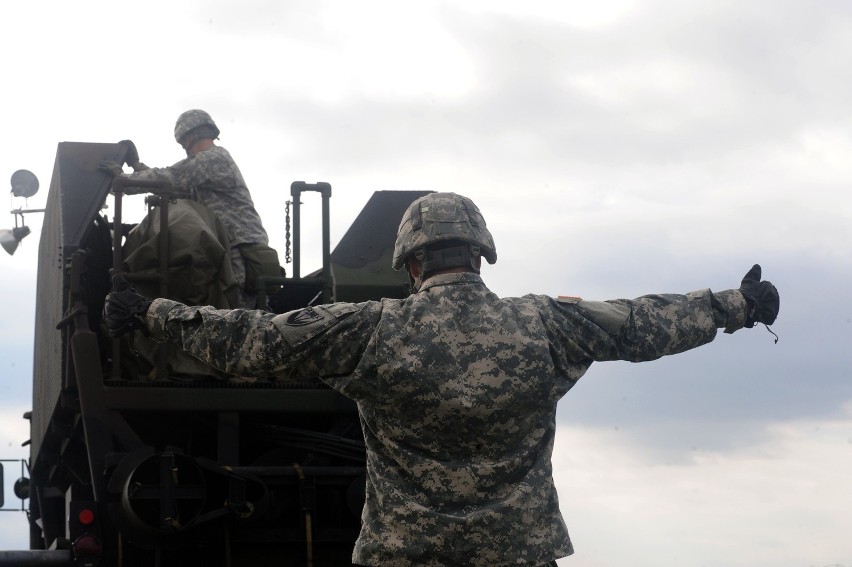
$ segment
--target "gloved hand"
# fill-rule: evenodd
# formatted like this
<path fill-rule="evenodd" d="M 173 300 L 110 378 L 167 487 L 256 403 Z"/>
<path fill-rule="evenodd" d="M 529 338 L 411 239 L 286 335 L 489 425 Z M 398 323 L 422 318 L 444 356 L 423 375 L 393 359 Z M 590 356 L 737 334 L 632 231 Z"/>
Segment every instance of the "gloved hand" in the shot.
<path fill-rule="evenodd" d="M 112 291 L 106 297 L 103 313 L 103 318 L 106 324 L 109 334 L 113 338 L 118 338 L 136 329 L 145 329 L 144 317 L 152 301 L 139 293 L 135 288 L 131 286 L 123 276 L 117 274 L 113 279 Z"/>
<path fill-rule="evenodd" d="M 113 177 L 117 177 L 122 175 L 124 173 L 121 164 L 113 161 L 104 160 L 100 162 L 98 168 L 99 170 L 109 174 Z"/>
<path fill-rule="evenodd" d="M 748 310 L 745 327 L 750 328 L 759 323 L 770 325 L 774 323 L 778 314 L 780 306 L 780 299 L 777 289 L 770 281 L 761 281 L 761 268 L 760 264 L 755 264 L 743 278 L 739 290 L 744 296 L 747 302 Z"/>
<path fill-rule="evenodd" d="M 124 147 L 126 152 L 125 157 L 125 163 L 131 167 L 135 170 L 139 166 L 140 159 L 138 151 L 134 143 L 130 140 L 122 140 L 117 143 Z"/>

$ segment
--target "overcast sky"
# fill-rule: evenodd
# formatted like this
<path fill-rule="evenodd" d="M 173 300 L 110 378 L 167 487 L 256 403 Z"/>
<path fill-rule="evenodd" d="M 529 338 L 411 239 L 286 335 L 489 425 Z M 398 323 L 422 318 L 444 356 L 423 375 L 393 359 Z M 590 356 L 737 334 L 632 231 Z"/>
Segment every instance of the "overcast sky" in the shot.
<path fill-rule="evenodd" d="M 852 567 L 852 363 L 852 159 L 852 3 L 845 1 L 523 1 L 221 1 L 211 2 L 13 2 L 0 5 L 0 70 L 4 83 L 0 115 L 0 180 L 25 167 L 38 175 L 43 189 L 26 206 L 43 206 L 58 142 L 134 140 L 147 165 L 169 165 L 183 156 L 172 135 L 175 117 L 190 107 L 209 110 L 221 129 L 220 139 L 242 168 L 275 247 L 284 248 L 283 210 L 291 180 L 332 183 L 332 239 L 335 244 L 374 190 L 453 190 L 475 199 L 498 244 L 498 263 L 482 270 L 487 284 L 501 296 L 535 292 L 605 299 L 663 292 L 734 288 L 755 261 L 782 294 L 777 343 L 763 327 L 722 336 L 702 349 L 652 363 L 597 363 L 561 403 L 554 465 L 564 515 L 577 550 L 561 567 L 645 566 Z M 0 458 L 21 458 L 28 430 L 20 415 L 30 408 L 35 269 L 41 218 L 26 216 L 33 231 L 13 256 L 0 255 L 4 306 L 0 326 Z M 26 521 L 20 513 L 1 513 L 0 550 L 27 547 Z M 307 198 L 303 234 L 319 233 Z M 145 211 L 140 199 L 127 205 L 131 215 Z M 15 225 L 8 215 L 0 229 Z"/>

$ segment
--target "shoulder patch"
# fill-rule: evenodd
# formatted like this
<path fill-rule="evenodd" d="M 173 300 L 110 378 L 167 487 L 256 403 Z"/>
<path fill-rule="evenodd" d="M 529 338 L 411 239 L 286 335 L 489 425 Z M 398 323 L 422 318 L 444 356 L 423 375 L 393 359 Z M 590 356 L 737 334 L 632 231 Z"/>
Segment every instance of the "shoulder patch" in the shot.
<path fill-rule="evenodd" d="M 290 346 L 294 348 L 319 335 L 326 332 L 348 316 L 360 310 L 363 305 L 359 304 L 340 303 L 308 307 L 276 316 L 270 321 L 280 332 L 282 337 Z"/>
<path fill-rule="evenodd" d="M 289 326 L 305 326 L 323 319 L 322 315 L 318 314 L 312 307 L 308 307 L 290 314 L 284 323 Z"/>

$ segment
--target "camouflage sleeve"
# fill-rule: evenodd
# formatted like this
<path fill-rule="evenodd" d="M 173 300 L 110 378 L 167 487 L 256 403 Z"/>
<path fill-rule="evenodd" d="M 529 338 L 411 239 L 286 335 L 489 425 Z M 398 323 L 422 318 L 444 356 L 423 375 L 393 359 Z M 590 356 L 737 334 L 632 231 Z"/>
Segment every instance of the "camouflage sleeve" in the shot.
<path fill-rule="evenodd" d="M 128 175 L 129 179 L 146 180 L 157 180 L 169 182 L 176 197 L 187 198 L 192 197 L 192 188 L 204 179 L 203 168 L 198 167 L 198 160 L 187 158 L 176 163 L 172 166 L 160 168 L 154 167 L 147 167 Z M 148 189 L 129 187 L 124 191 L 128 194 L 135 194 L 151 191 Z"/>
<path fill-rule="evenodd" d="M 218 310 L 211 307 L 191 307 L 166 299 L 155 299 L 149 308 L 146 317 L 147 330 L 155 341 L 174 343 L 191 355 L 228 374 L 286 380 L 345 375 L 353 372 L 370 338 L 377 312 L 367 304 L 340 303 L 303 309 L 280 315 L 263 311 L 247 310 Z"/>
<path fill-rule="evenodd" d="M 190 191 L 182 189 L 177 184 L 175 175 L 171 167 L 163 168 L 149 168 L 132 173 L 127 176 L 132 180 L 134 179 L 141 180 L 154 180 L 165 181 L 169 183 L 176 197 L 190 197 Z M 131 194 L 150 193 L 152 189 L 135 187 L 131 186 L 125 187 L 125 194 Z"/>
<path fill-rule="evenodd" d="M 744 296 L 736 290 L 713 293 L 707 289 L 682 295 L 670 294 L 644 296 L 633 300 L 618 299 L 609 301 L 553 300 L 559 312 L 558 323 L 559 342 L 565 346 L 569 358 L 600 361 L 609 360 L 645 361 L 682 352 L 710 342 L 714 339 L 718 328 L 725 328 L 726 332 L 732 332 L 744 326 L 746 307 Z"/>

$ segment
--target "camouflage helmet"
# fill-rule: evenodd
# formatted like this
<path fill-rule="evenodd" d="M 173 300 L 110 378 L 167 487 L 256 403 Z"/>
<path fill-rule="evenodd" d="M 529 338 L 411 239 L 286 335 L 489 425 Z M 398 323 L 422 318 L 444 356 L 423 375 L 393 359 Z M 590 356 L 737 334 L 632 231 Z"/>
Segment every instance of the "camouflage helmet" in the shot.
<path fill-rule="evenodd" d="M 199 127 L 204 126 L 210 126 L 215 134 L 213 138 L 218 137 L 220 131 L 211 117 L 207 112 L 197 109 L 194 109 L 183 112 L 177 119 L 174 130 L 175 139 L 180 145 L 187 134 Z"/>
<path fill-rule="evenodd" d="M 496 263 L 496 249 L 492 237 L 478 208 L 469 198 L 453 193 L 431 193 L 414 201 L 404 213 L 398 231 L 392 262 L 393 269 L 400 270 L 409 256 L 418 251 L 436 243 L 447 241 L 462 241 L 478 248 L 478 252 L 491 264 Z"/>

